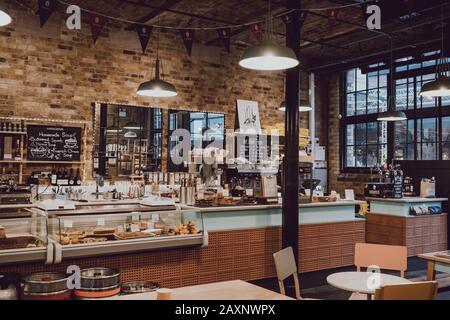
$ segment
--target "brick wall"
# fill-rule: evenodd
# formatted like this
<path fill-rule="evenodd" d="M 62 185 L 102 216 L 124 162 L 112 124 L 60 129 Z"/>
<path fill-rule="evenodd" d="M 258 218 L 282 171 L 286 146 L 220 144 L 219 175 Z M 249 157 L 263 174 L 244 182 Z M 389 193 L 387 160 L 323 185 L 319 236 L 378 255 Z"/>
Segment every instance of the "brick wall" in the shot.
<path fill-rule="evenodd" d="M 38 17 L 12 1 L 8 1 L 8 11 L 14 20 L 12 24 L 0 30 L 0 116 L 16 116 L 58 119 L 71 119 L 92 121 L 91 103 L 100 102 L 161 107 L 165 109 L 179 109 L 200 110 L 226 113 L 227 127 L 233 128 L 236 99 L 245 99 L 259 101 L 262 127 L 284 122 L 284 113 L 277 110 L 284 97 L 284 72 L 256 72 L 243 69 L 237 64 L 243 50 L 242 45 L 233 44 L 229 53 L 218 47 L 208 47 L 195 43 L 192 58 L 188 56 L 177 31 L 162 31 L 160 38 L 160 56 L 163 62 L 163 77 L 177 87 L 179 97 L 161 100 L 136 96 L 136 90 L 140 83 L 152 77 L 155 57 L 155 33 L 151 39 L 147 54 L 142 54 L 138 38 L 134 31 L 125 31 L 123 27 L 109 23 L 95 44 L 92 40 L 90 26 L 84 18 L 81 31 L 70 31 L 65 26 L 65 12 L 55 12 L 44 27 L 40 30 Z M 88 143 L 89 163 L 87 167 L 92 168 L 90 158 L 92 142 L 90 137 Z M 302 126 L 307 127 L 307 117 L 302 117 Z M 307 81 L 302 81 L 302 88 L 307 88 Z M 308 79 L 304 74 L 301 79 Z"/>

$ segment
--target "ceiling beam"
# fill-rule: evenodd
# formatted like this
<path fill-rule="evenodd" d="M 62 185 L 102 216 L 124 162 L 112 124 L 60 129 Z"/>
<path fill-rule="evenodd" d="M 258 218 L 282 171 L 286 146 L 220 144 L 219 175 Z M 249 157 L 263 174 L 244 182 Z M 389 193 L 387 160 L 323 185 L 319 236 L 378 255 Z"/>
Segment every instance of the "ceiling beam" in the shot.
<path fill-rule="evenodd" d="M 141 18 L 136 21 L 139 23 L 146 23 L 158 16 L 166 10 L 171 8 L 179 3 L 184 0 L 167 0 L 159 7 L 154 9 L 149 13 L 145 15 Z M 130 30 L 134 27 L 134 26 L 130 26 L 125 29 Z"/>
<path fill-rule="evenodd" d="M 227 23 L 227 21 L 222 19 L 208 16 L 201 15 L 173 9 L 169 8 L 161 8 L 163 12 L 169 12 L 178 15 L 186 16 L 191 18 L 195 18 L 201 20 L 209 21 L 219 23 Z M 130 0 L 120 0 L 121 2 L 134 5 L 140 7 L 150 8 L 155 9 L 159 9 L 160 7 L 136 1 Z"/>

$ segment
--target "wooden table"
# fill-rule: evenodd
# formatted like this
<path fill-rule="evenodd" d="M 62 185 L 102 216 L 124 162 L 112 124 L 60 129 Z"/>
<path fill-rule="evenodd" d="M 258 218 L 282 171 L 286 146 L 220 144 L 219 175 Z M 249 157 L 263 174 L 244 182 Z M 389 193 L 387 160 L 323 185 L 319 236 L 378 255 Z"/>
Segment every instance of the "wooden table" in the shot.
<path fill-rule="evenodd" d="M 369 286 L 370 282 L 370 277 L 375 275 L 374 273 L 366 272 L 342 272 L 332 274 L 327 277 L 327 282 L 334 287 L 347 291 L 367 294 L 369 299 L 375 292 L 375 290 L 380 287 L 385 285 L 410 283 L 410 281 L 404 278 L 392 275 L 380 273 L 378 274 L 380 277 L 380 286 Z"/>
<path fill-rule="evenodd" d="M 173 289 L 172 298 L 174 300 L 296 300 L 289 297 L 240 280 L 233 280 L 235 281 L 230 281 L 199 285 Z M 107 298 L 109 300 L 156 300 L 156 293 L 154 292 L 147 293 L 119 296 Z"/>
<path fill-rule="evenodd" d="M 450 251 L 439 251 L 441 252 L 436 252 L 417 255 L 419 256 L 417 257 L 427 260 L 427 281 L 431 281 L 435 280 L 436 271 L 442 272 L 450 274 Z M 447 258 L 439 255 L 445 255 L 449 257 Z"/>

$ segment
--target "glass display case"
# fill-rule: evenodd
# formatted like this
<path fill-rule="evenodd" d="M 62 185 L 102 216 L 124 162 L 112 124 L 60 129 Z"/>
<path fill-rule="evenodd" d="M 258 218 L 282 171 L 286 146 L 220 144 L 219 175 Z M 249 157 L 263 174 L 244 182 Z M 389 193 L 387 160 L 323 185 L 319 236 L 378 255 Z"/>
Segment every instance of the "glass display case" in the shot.
<path fill-rule="evenodd" d="M 55 263 L 65 258 L 69 258 L 142 251 L 167 248 L 200 245 L 204 244 L 203 220 L 199 212 L 188 210 L 149 211 L 119 213 L 109 214 L 96 214 L 96 208 L 91 208 L 92 212 L 85 208 L 82 214 L 70 214 L 70 210 L 62 214 L 56 214 L 48 211 L 49 239 L 56 243 Z"/>
<path fill-rule="evenodd" d="M 0 218 L 0 265 L 36 261 L 42 261 L 48 264 L 62 262 L 62 259 L 147 251 L 155 249 L 207 245 L 208 241 L 204 227 L 201 213 L 191 209 L 181 210 L 173 206 L 150 206 L 135 204 L 104 204 L 88 203 L 71 210 L 45 210 L 37 208 L 28 208 L 29 217 Z"/>
<path fill-rule="evenodd" d="M 0 264 L 45 260 L 47 259 L 48 232 L 47 225 L 47 220 L 45 216 L 33 214 L 28 218 L 0 219 Z"/>

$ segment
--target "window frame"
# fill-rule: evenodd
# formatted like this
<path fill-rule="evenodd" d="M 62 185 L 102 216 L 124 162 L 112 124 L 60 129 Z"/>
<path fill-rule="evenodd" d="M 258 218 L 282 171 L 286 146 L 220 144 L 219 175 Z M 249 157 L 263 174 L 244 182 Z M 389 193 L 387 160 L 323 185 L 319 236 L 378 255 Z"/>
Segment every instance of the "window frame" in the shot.
<path fill-rule="evenodd" d="M 410 60 L 395 63 L 393 69 L 388 74 L 387 93 L 389 98 L 391 94 L 392 89 L 390 85 L 392 75 L 394 80 L 413 78 L 414 98 L 414 107 L 411 109 L 402 110 L 406 113 L 408 120 L 413 120 L 414 128 L 414 160 L 395 160 L 396 162 L 409 161 L 431 161 L 436 162 L 449 160 L 443 160 L 442 121 L 443 117 L 450 117 L 450 102 L 447 102 L 443 107 L 442 98 L 437 98 L 436 107 L 426 108 L 422 108 L 422 103 L 418 107 L 417 94 L 417 88 L 418 78 L 436 72 L 436 65 L 431 65 L 419 68 L 409 69 L 407 65 L 418 63 Z M 340 97 L 340 115 L 342 116 L 340 120 L 340 169 L 342 173 L 368 173 L 372 169 L 369 167 L 347 167 L 347 125 L 377 121 L 377 113 L 361 115 L 356 115 L 356 100 L 355 103 L 355 115 L 346 116 L 347 108 L 347 71 L 359 67 L 355 66 L 341 72 L 340 81 L 340 88 L 341 92 Z M 437 131 L 436 148 L 437 160 L 418 160 L 419 145 L 417 137 L 417 122 L 427 118 L 437 118 Z M 387 122 L 387 159 L 393 159 L 395 147 L 394 129 L 395 123 Z M 435 60 L 438 55 L 431 55 L 427 56 L 423 55 L 419 63 L 425 63 L 431 60 Z M 406 71 L 397 71 L 397 68 L 402 65 L 406 65 Z M 356 95 L 357 89 L 357 85 L 355 91 L 350 92 Z M 380 141 L 378 144 L 378 150 L 381 145 Z M 354 82 L 357 83 L 356 77 Z M 366 87 L 366 91 L 370 90 Z M 395 88 L 397 91 L 397 84 Z M 408 102 L 406 107 L 408 109 Z"/>

